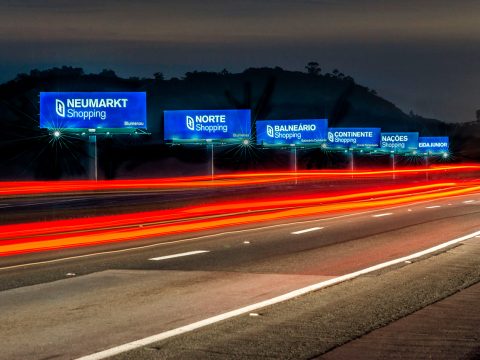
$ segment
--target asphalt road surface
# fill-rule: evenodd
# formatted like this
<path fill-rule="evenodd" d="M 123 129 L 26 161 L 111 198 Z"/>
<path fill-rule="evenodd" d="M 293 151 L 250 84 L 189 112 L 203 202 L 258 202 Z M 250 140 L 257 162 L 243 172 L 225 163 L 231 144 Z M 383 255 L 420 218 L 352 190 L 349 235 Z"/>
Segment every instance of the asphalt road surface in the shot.
<path fill-rule="evenodd" d="M 184 326 L 346 274 L 423 250 L 480 230 L 480 194 L 462 196 L 369 211 L 346 211 L 338 214 L 286 220 L 258 225 L 239 226 L 190 234 L 137 241 L 134 248 L 117 244 L 15 256 L 2 259 L 0 273 L 1 359 L 68 359 L 84 356 Z M 230 352 L 207 352 L 205 348 L 189 347 L 182 341 L 162 354 L 163 345 L 123 356 L 165 358 L 179 356 L 186 349 L 185 357 L 237 357 L 307 358 L 321 354 L 320 347 L 310 351 L 301 351 L 287 346 L 283 352 L 281 338 L 277 337 L 274 324 L 268 331 L 277 341 L 267 341 L 262 352 L 236 352 L 236 342 L 229 344 Z M 429 301 L 396 303 L 393 307 L 376 307 L 382 325 L 444 297 L 465 286 L 465 281 L 452 281 L 442 290 L 430 292 Z M 329 336 L 344 343 L 380 325 L 371 319 L 371 327 L 361 327 L 349 332 L 350 324 L 345 318 L 337 331 Z M 343 291 L 343 303 L 364 304 L 364 297 L 348 288 Z M 398 287 L 371 287 L 372 294 L 384 293 L 394 297 Z M 321 351 L 327 351 L 339 343 L 329 342 Z M 394 266 L 380 273 L 396 271 Z M 235 325 L 230 331 L 237 332 Z M 338 285 L 331 288 L 343 289 Z"/>

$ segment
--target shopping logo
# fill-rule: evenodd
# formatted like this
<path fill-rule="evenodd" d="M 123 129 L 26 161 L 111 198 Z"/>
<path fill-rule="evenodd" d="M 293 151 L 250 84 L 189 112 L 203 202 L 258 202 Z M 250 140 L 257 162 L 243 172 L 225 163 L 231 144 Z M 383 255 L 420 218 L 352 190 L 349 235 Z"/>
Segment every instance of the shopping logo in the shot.
<path fill-rule="evenodd" d="M 274 130 L 272 126 L 268 125 L 267 126 L 267 135 L 270 137 L 274 137 Z"/>
<path fill-rule="evenodd" d="M 186 126 L 189 130 L 194 131 L 195 129 L 195 123 L 194 119 L 190 116 L 186 116 Z"/>
<path fill-rule="evenodd" d="M 333 143 L 334 141 L 334 136 L 333 132 L 328 132 L 327 137 L 328 137 L 328 141 Z"/>
<path fill-rule="evenodd" d="M 56 99 L 55 106 L 55 108 L 57 115 L 61 117 L 65 117 L 65 105 L 63 101 Z"/>

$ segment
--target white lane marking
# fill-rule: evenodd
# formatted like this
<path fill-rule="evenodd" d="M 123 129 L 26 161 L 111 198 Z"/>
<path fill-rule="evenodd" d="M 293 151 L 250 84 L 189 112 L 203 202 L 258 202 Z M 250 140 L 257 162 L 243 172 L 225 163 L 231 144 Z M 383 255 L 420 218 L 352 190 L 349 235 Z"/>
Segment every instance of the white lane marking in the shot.
<path fill-rule="evenodd" d="M 393 215 L 393 213 L 384 213 L 380 214 L 372 215 L 372 217 L 381 217 Z"/>
<path fill-rule="evenodd" d="M 292 232 L 290 233 L 296 235 L 305 233 L 319 230 L 323 229 L 323 227 L 312 227 L 314 228 L 310 228 L 298 231 Z"/>
<path fill-rule="evenodd" d="M 293 298 L 333 285 L 355 278 L 362 275 L 427 255 L 438 251 L 461 242 L 480 235 L 480 230 L 476 232 L 457 238 L 416 253 L 382 263 L 360 270 L 299 289 L 290 292 L 282 295 L 247 306 L 221 314 L 187 325 L 131 342 L 86 356 L 76 359 L 79 360 L 99 360 L 145 346 L 168 338 L 188 332 L 240 315 L 253 312 L 259 309 L 292 299 Z"/>
<path fill-rule="evenodd" d="M 476 201 L 474 200 L 466 200 L 468 201 L 463 201 L 464 204 L 472 203 Z"/>
<path fill-rule="evenodd" d="M 210 251 L 203 250 L 199 250 L 197 251 L 193 251 L 182 253 L 175 254 L 171 255 L 163 256 L 159 257 L 151 258 L 148 260 L 157 261 L 169 259 L 187 256 L 203 253 L 206 253 Z"/>
<path fill-rule="evenodd" d="M 278 224 L 239 230 L 226 231 L 224 232 L 193 237 L 176 240 L 157 243 L 121 249 L 73 256 L 62 258 L 15 265 L 0 267 L 0 271 L 33 266 L 42 265 L 83 258 L 127 252 L 138 250 L 175 244 L 205 239 L 210 238 L 236 234 L 289 226 L 302 224 L 306 224 L 318 222 L 322 222 L 352 217 L 369 214 L 379 211 L 378 209 L 373 209 L 359 212 L 325 218 L 307 220 Z M 413 205 L 417 205 L 439 201 L 439 199 L 434 199 L 430 200 L 425 200 L 407 204 L 403 204 L 385 208 L 382 210 L 387 210 L 404 208 Z M 449 198 L 459 198 L 467 196 L 466 194 L 452 196 Z"/>
<path fill-rule="evenodd" d="M 434 205 L 436 206 L 430 206 L 424 207 L 427 209 L 439 208 L 442 206 L 438 205 Z"/>

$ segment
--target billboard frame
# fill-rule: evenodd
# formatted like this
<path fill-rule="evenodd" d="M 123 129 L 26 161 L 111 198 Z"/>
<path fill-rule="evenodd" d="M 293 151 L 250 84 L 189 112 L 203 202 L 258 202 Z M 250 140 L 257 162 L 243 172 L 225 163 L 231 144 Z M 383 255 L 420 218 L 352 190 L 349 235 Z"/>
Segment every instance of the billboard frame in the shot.
<path fill-rule="evenodd" d="M 321 148 L 326 149 L 327 138 L 326 137 L 328 129 L 328 118 L 313 118 L 311 119 L 264 119 L 255 121 L 255 126 L 256 140 L 255 145 L 265 148 L 273 148 L 278 149 L 285 148 L 283 149 L 292 148 L 300 149 L 305 148 Z M 325 122 L 325 140 L 307 142 L 303 143 L 266 143 L 263 141 L 259 142 L 258 135 L 258 123 L 265 122 L 308 122 L 311 121 L 320 121 Z"/>
<path fill-rule="evenodd" d="M 59 91 L 41 91 L 38 96 L 39 96 L 40 111 L 39 118 L 40 116 L 39 126 L 41 129 L 45 129 L 51 134 L 58 132 L 64 134 L 85 136 L 98 135 L 107 135 L 105 136 L 126 134 L 127 135 L 151 135 L 148 131 L 148 122 L 147 99 L 147 93 L 144 91 L 67 91 L 63 92 Z M 50 94 L 48 93 L 69 94 L 67 93 L 76 94 L 118 94 L 127 93 L 144 94 L 145 100 L 145 127 L 140 128 L 134 127 L 63 127 L 59 126 L 45 127 L 40 127 L 42 122 L 41 117 L 42 116 L 41 101 L 42 94 Z"/>
<path fill-rule="evenodd" d="M 165 144 L 180 145 L 211 145 L 215 144 L 220 145 L 220 144 L 229 145 L 238 145 L 244 143 L 245 141 L 252 142 L 252 122 L 251 109 L 199 109 L 191 110 L 193 109 L 182 110 L 163 110 L 163 141 Z M 248 118 L 246 131 L 248 132 L 247 136 L 223 138 L 193 138 L 189 139 L 185 138 L 172 138 L 166 139 L 166 128 L 165 113 L 174 113 L 176 112 L 179 114 L 185 114 L 185 117 L 193 117 L 186 114 L 190 112 L 206 113 L 223 112 L 245 112 L 245 114 Z M 206 115 L 198 115 L 202 117 Z"/>

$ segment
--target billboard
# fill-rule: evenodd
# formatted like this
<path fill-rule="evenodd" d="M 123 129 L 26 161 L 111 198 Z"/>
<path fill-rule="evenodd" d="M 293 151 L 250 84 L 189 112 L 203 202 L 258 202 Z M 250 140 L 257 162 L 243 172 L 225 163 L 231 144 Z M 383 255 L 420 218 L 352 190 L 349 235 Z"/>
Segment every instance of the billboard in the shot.
<path fill-rule="evenodd" d="M 419 136 L 418 132 L 382 132 L 381 135 L 381 150 L 390 152 L 393 151 L 406 152 L 418 149 L 418 140 Z"/>
<path fill-rule="evenodd" d="M 146 92 L 40 92 L 40 127 L 50 129 L 99 129 L 146 129 Z"/>
<path fill-rule="evenodd" d="M 328 147 L 347 148 L 355 149 L 358 148 L 378 148 L 380 145 L 380 136 L 381 128 L 329 128 L 327 136 L 328 140 Z"/>
<path fill-rule="evenodd" d="M 327 141 L 326 139 L 328 123 L 327 119 L 302 119 L 300 120 L 265 120 L 257 121 L 256 124 L 257 144 L 262 145 L 313 145 Z"/>
<path fill-rule="evenodd" d="M 165 141 L 192 142 L 210 140 L 235 141 L 241 141 L 250 138 L 251 130 L 251 119 L 250 110 L 168 110 L 164 112 L 164 137 Z"/>
<path fill-rule="evenodd" d="M 445 153 L 449 151 L 449 137 L 419 137 L 418 144 L 418 151 L 424 153 Z"/>

